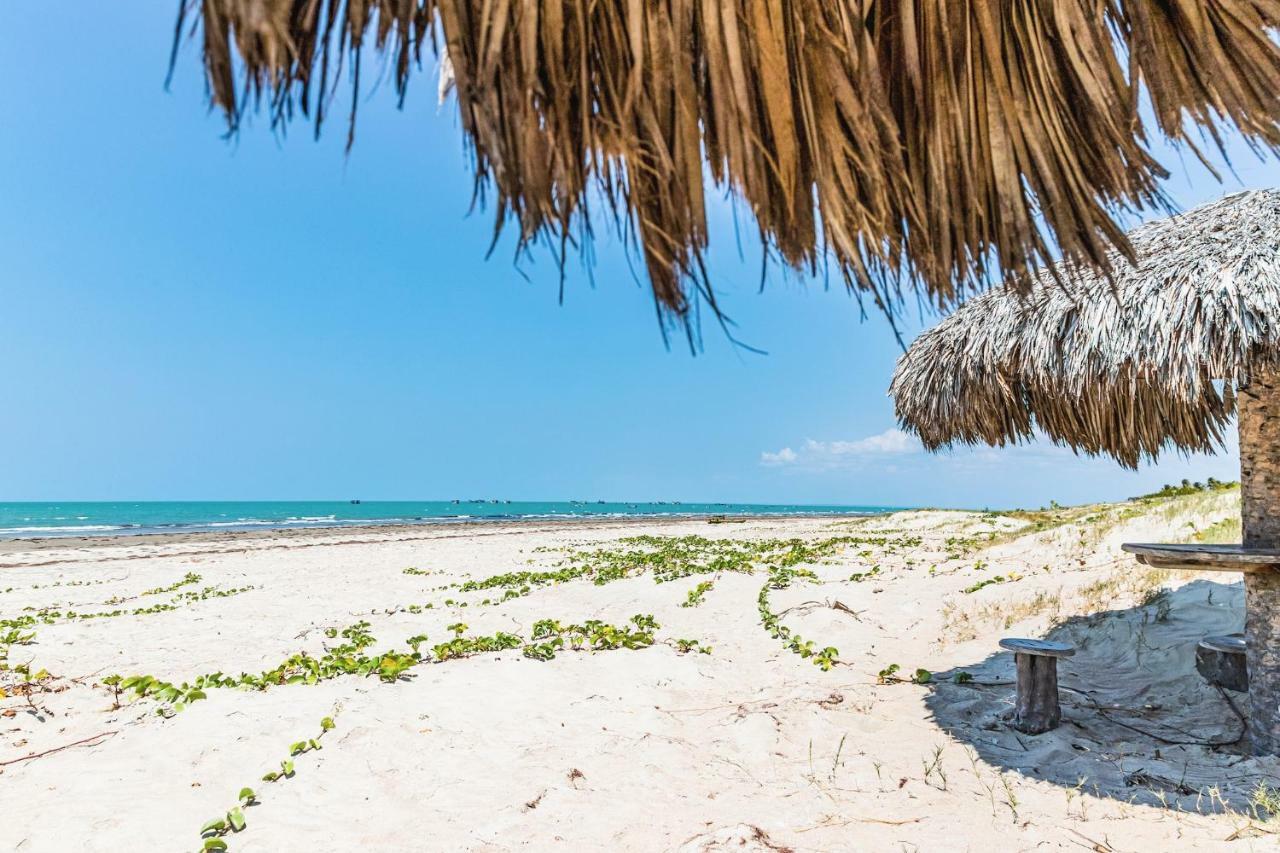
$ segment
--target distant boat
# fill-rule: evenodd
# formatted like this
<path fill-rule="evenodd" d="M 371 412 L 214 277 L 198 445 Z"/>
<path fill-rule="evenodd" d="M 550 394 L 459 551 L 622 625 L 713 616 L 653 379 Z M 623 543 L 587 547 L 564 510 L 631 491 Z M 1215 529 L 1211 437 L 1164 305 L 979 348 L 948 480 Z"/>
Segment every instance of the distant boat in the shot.
<path fill-rule="evenodd" d="M 351 504 L 361 504 L 362 502 L 361 500 L 357 499 L 353 499 L 348 502 Z"/>

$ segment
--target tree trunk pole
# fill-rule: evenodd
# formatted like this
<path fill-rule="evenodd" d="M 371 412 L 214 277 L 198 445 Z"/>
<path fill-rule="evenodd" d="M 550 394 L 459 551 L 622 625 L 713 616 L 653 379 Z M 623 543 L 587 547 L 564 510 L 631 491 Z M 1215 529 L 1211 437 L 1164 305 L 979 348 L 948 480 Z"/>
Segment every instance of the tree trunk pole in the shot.
<path fill-rule="evenodd" d="M 1239 390 L 1239 417 L 1243 545 L 1257 548 L 1280 548 L 1280 372 L 1258 372 L 1251 377 L 1248 385 Z M 1248 669 L 1250 714 L 1249 733 L 1253 755 L 1266 755 L 1280 753 L 1280 570 L 1244 573 L 1246 600 L 1246 657 Z"/>

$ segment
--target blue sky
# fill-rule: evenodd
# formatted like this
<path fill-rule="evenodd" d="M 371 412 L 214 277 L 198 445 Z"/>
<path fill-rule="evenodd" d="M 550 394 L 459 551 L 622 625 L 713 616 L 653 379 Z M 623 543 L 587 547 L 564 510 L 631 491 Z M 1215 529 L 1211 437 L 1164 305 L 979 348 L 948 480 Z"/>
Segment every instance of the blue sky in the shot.
<path fill-rule="evenodd" d="M 278 139 L 260 119 L 231 142 L 206 104 L 194 45 L 184 50 L 172 90 L 163 90 L 174 4 L 165 2 L 0 7 L 0 26 L 9 37 L 0 58 L 0 207 L 5 260 L 0 338 L 5 406 L 0 421 L 0 500 L 362 498 L 661 499 L 902 505 L 1011 506 L 1125 497 L 1182 477 L 1235 479 L 1236 456 L 1172 458 L 1137 474 L 1049 446 L 928 456 L 896 432 L 886 388 L 899 350 L 881 318 L 861 319 L 857 302 L 841 289 L 773 273 L 760 294 L 758 252 L 737 253 L 730 206 L 715 203 L 711 275 L 743 340 L 768 352 L 763 357 L 733 348 L 708 324 L 702 354 L 662 344 L 648 294 L 603 228 L 593 286 L 582 269 L 571 268 L 564 306 L 557 305 L 557 271 L 544 253 L 514 269 L 508 240 L 488 261 L 489 212 L 468 213 L 470 178 L 455 113 L 434 103 L 434 69 L 416 79 L 402 113 L 385 85 L 362 103 L 356 148 L 345 158 L 337 124 L 317 143 L 302 125 Z M 1162 152 L 1175 174 L 1167 189 L 1185 207 L 1242 187 L 1277 185 L 1280 169 L 1236 146 L 1232 154 L 1238 178 L 1219 186 L 1191 157 Z"/>

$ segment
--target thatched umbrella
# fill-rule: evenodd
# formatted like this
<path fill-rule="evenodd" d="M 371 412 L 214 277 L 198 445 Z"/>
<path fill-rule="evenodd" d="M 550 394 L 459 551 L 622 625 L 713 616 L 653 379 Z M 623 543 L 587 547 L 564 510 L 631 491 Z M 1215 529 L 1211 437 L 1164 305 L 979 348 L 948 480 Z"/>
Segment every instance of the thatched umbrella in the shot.
<path fill-rule="evenodd" d="M 1166 450 L 1211 451 L 1219 448 L 1231 415 L 1239 416 L 1243 531 L 1243 546 L 1125 546 L 1154 566 L 1245 571 L 1247 648 L 1253 747 L 1260 754 L 1280 751 L 1280 545 L 1280 190 L 1242 192 L 1177 216 L 1143 226 L 1129 234 L 1138 262 L 1131 267 L 1117 256 L 1112 279 L 1070 265 L 1043 275 L 1026 300 L 1004 291 L 977 296 L 917 340 L 899 362 L 890 388 L 901 423 L 932 449 L 959 443 L 1003 445 L 1030 439 L 1035 429 L 1080 452 L 1111 455 L 1129 468 Z"/>
<path fill-rule="evenodd" d="M 829 256 L 849 286 L 892 313 L 906 288 L 943 307 L 997 278 L 1022 289 L 1056 244 L 1068 258 L 1099 267 L 1111 262 L 1109 250 L 1129 251 L 1115 214 L 1164 203 L 1158 182 L 1167 173 L 1148 151 L 1148 132 L 1193 148 L 1193 140 L 1234 125 L 1252 144 L 1280 147 L 1280 0 L 572 0 L 181 0 L 174 49 L 199 23 L 209 92 L 234 128 L 260 102 L 279 126 L 304 113 L 320 128 L 342 72 L 351 74 L 353 131 L 364 56 L 381 55 L 402 98 L 415 68 L 434 47 L 451 59 L 462 126 L 473 150 L 477 190 L 495 187 L 497 222 L 516 221 L 521 246 L 545 238 L 560 257 L 590 234 L 589 200 L 596 198 L 642 252 L 656 301 L 667 317 L 684 317 L 696 292 L 714 301 L 703 266 L 708 234 L 705 200 L 708 181 L 746 201 L 768 252 L 798 270 L 816 271 Z"/>

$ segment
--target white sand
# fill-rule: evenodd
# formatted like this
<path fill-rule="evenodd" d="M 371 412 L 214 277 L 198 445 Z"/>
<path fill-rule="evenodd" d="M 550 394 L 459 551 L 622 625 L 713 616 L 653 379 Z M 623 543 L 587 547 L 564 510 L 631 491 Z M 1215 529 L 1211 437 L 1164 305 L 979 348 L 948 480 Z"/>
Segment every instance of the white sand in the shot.
<path fill-rule="evenodd" d="M 1204 634 L 1240 629 L 1242 597 L 1238 576 L 1173 577 L 1174 593 L 1141 607 L 1153 579 L 1117 549 L 1120 541 L 1180 538 L 1236 511 L 1232 495 L 1172 502 L 1136 518 L 1124 507 L 1038 534 L 1012 535 L 1025 522 L 966 513 L 914 512 L 851 525 L 818 520 L 444 527 L 7 545 L 0 561 L 0 618 L 48 605 L 85 612 L 147 606 L 173 597 L 139 593 L 198 572 L 202 587 L 256 587 L 238 596 L 197 601 L 175 611 L 39 625 L 35 643 L 10 648 L 10 664 L 29 661 L 55 675 L 35 714 L 21 696 L 0 703 L 0 850 L 199 850 L 199 826 L 234 804 L 241 786 L 256 788 L 261 802 L 246 809 L 247 828 L 225 838 L 231 850 L 1041 850 L 1274 849 L 1276 824 L 1249 823 L 1247 798 L 1259 780 L 1279 785 L 1280 761 L 1246 757 L 1239 746 L 1169 745 L 1120 723 L 1176 741 L 1232 740 L 1241 730 L 1237 716 L 1193 671 L 1194 642 Z M 624 621 L 636 612 L 656 615 L 659 640 L 696 637 L 713 651 L 681 655 L 668 645 L 530 660 L 518 650 L 416 666 L 397 684 L 353 676 L 256 692 L 221 689 L 166 720 L 148 698 L 114 709 L 103 676 L 142 673 L 177 682 L 214 670 L 259 672 L 300 650 L 321 653 L 325 629 L 368 619 L 380 652 L 422 632 L 441 643 L 460 618 L 474 635 L 505 631 L 527 636 L 535 619 Z M 557 562 L 554 549 L 641 534 L 746 538 L 877 534 L 919 535 L 923 543 L 896 550 L 854 545 L 815 569 L 823 582 L 773 592 L 772 605 L 803 638 L 839 648 L 840 665 L 825 673 L 764 632 L 756 608 L 765 573 L 697 576 L 662 584 L 645 575 L 601 586 L 582 580 L 551 586 L 497 606 L 443 607 L 448 596 L 476 602 L 490 594 L 433 590 L 434 586 Z M 1070 637 L 1081 649 L 1062 669 L 1064 692 L 1064 725 L 1038 738 L 1015 733 L 999 717 L 1011 704 L 1012 660 L 995 646 L 1000 635 Z M 319 751 L 298 756 L 293 779 L 262 783 L 295 741 L 315 736 L 328 715 L 337 716 Z M 877 683 L 877 673 L 891 664 L 934 671 L 934 684 Z M 947 538 L 1000 531 L 999 544 L 949 559 Z M 716 582 L 699 607 L 679 607 L 698 580 Z M 1013 572 L 1022 578 L 964 593 L 979 581 Z M 959 667 L 989 687 L 948 683 Z M 860 583 L 847 578 L 875 565 L 881 572 Z M 410 614 L 403 607 L 430 601 L 437 608 Z M 411 565 L 439 574 L 405 575 Z"/>

